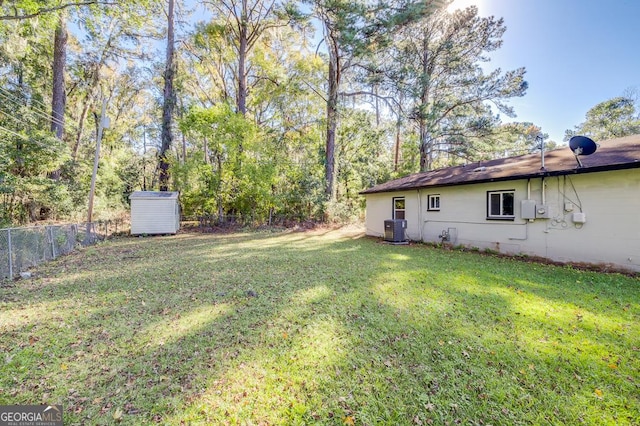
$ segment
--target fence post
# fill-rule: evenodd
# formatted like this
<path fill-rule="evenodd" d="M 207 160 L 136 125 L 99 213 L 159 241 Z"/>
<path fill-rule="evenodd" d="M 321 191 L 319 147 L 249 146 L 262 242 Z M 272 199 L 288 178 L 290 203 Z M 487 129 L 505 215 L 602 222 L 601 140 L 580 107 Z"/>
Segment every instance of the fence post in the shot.
<path fill-rule="evenodd" d="M 11 229 L 7 229 L 8 239 L 8 259 L 9 265 L 8 263 L 9 269 L 9 279 L 13 279 L 13 272 L 12 251 L 12 244 L 11 233 Z"/>
<path fill-rule="evenodd" d="M 55 244 L 52 227 L 48 226 L 44 229 L 46 229 L 49 240 L 51 245 L 52 255 L 52 259 L 56 259 L 57 257 L 56 253 Z"/>
<path fill-rule="evenodd" d="M 91 222 L 87 222 L 86 225 L 85 233 L 85 237 L 84 244 L 86 245 L 90 245 L 92 242 L 91 238 L 92 226 Z"/>

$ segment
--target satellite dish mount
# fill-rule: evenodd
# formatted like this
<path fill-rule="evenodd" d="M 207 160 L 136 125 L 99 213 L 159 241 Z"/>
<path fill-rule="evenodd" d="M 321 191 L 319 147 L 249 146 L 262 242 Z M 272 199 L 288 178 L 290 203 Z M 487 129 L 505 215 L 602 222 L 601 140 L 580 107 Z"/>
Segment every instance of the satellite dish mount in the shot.
<path fill-rule="evenodd" d="M 573 136 L 569 142 L 569 146 L 575 157 L 578 164 L 578 168 L 582 168 L 584 167 L 582 163 L 579 158 L 580 154 L 585 156 L 593 154 L 597 149 L 597 144 L 591 139 L 585 136 Z"/>

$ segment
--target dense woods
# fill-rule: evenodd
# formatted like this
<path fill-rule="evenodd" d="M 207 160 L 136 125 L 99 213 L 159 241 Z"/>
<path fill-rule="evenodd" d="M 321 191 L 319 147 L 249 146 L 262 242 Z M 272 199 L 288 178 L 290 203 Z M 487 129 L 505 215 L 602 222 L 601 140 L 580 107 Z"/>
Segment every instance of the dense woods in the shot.
<path fill-rule="evenodd" d="M 362 214 L 360 190 L 395 176 L 448 165 L 527 152 L 541 142 L 552 144 L 534 123 L 502 123 L 501 116 L 513 117 L 509 99 L 526 95 L 525 69 L 506 70 L 492 69 L 487 55 L 500 47 L 506 26 L 500 18 L 479 16 L 475 7 L 449 12 L 446 0 L 374 1 L 308 0 L 296 3 L 273 0 L 134 0 L 123 2 L 56 0 L 19 0 L 0 4 L 0 225 L 21 224 L 41 220 L 84 220 L 102 103 L 106 102 L 110 126 L 104 132 L 97 179 L 94 217 L 109 218 L 127 211 L 128 195 L 134 190 L 180 190 L 184 215 L 238 215 L 260 222 L 271 220 L 349 220 Z M 621 97 L 595 107 L 578 130 L 600 136 L 604 127 L 614 134 L 638 131 L 638 113 L 631 98 Z M 625 125 L 599 125 L 612 117 Z"/>

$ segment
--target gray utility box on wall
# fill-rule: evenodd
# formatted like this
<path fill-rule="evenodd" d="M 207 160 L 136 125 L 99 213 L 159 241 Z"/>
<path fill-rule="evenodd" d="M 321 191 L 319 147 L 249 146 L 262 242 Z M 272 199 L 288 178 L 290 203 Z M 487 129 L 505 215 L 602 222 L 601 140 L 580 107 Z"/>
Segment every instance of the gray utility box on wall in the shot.
<path fill-rule="evenodd" d="M 384 220 L 384 240 L 390 242 L 405 242 L 405 230 L 407 226 L 407 221 L 402 219 L 395 219 L 391 220 Z"/>
<path fill-rule="evenodd" d="M 521 218 L 529 220 L 538 219 L 546 219 L 551 217 L 548 205 L 542 204 L 536 204 L 536 200 L 521 200 Z"/>
<path fill-rule="evenodd" d="M 523 219 L 532 220 L 536 218 L 536 201 L 534 200 L 522 200 L 521 203 L 521 218 Z"/>

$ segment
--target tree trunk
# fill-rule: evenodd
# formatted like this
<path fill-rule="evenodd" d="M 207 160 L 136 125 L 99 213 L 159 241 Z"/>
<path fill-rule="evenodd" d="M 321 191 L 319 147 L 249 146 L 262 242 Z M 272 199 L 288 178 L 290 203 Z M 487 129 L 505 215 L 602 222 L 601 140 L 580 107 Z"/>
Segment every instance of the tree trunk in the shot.
<path fill-rule="evenodd" d="M 51 130 L 58 139 L 62 140 L 64 136 L 64 115 L 66 102 L 65 83 L 66 54 L 68 35 L 64 15 L 62 12 L 59 17 L 59 21 L 55 31 L 54 40 L 53 75 L 52 108 Z M 60 179 L 61 170 L 58 169 L 50 173 L 50 177 L 55 180 Z"/>
<path fill-rule="evenodd" d="M 160 191 L 168 191 L 170 177 L 168 155 L 171 149 L 173 138 L 172 129 L 173 113 L 176 101 L 173 83 L 175 75 L 174 56 L 174 0 L 168 0 L 168 22 L 167 39 L 166 60 L 164 78 L 164 86 L 163 95 L 164 99 L 162 119 L 161 148 L 159 155 L 159 186 Z"/>
<path fill-rule="evenodd" d="M 399 164 L 400 160 L 401 140 L 401 133 L 402 123 L 400 118 L 398 118 L 396 126 L 396 134 L 394 152 L 395 150 L 394 157 L 394 171 L 398 171 Z"/>
<path fill-rule="evenodd" d="M 373 91 L 375 95 L 374 98 L 375 106 L 376 124 L 376 128 L 380 127 L 381 118 L 379 102 L 378 91 L 378 84 L 376 83 L 373 87 Z"/>
<path fill-rule="evenodd" d="M 330 46 L 329 51 L 328 89 L 327 110 L 327 130 L 326 141 L 325 162 L 326 196 L 331 201 L 335 201 L 336 197 L 335 178 L 335 149 L 336 133 L 338 117 L 338 95 L 340 75 L 338 53 Z"/>
<path fill-rule="evenodd" d="M 222 154 L 218 152 L 216 155 L 217 164 L 218 170 L 217 169 L 218 177 L 217 205 L 218 221 L 220 224 L 222 223 L 224 210 L 223 209 L 222 188 L 223 184 L 222 179 Z"/>
<path fill-rule="evenodd" d="M 181 136 L 182 142 L 182 147 L 181 164 L 184 165 L 186 161 L 187 152 L 186 143 L 186 137 L 183 133 Z"/>
<path fill-rule="evenodd" d="M 68 36 L 65 19 L 61 13 L 58 25 L 55 32 L 54 41 L 53 74 L 52 111 L 51 131 L 55 134 L 57 138 L 62 140 L 64 133 L 64 115 L 66 99 L 65 92 L 65 76 L 64 76 L 66 61 L 66 49 Z"/>
<path fill-rule="evenodd" d="M 181 159 L 180 164 L 183 165 L 186 163 L 187 153 L 187 143 L 186 136 L 182 131 L 181 134 L 181 149 L 182 147 L 181 154 Z M 185 111 L 184 105 L 182 101 L 182 99 L 180 99 L 180 104 L 179 111 L 178 113 L 181 121 L 184 117 L 184 109 Z"/>
<path fill-rule="evenodd" d="M 91 102 L 89 93 L 87 93 L 84 100 L 82 109 L 80 117 L 78 121 L 78 126 L 75 140 L 72 152 L 72 160 L 75 164 L 77 157 L 84 130 L 84 126 L 86 118 Z"/>
<path fill-rule="evenodd" d="M 420 171 L 423 172 L 430 170 L 431 166 L 431 152 L 428 141 L 427 134 L 424 128 L 424 124 L 420 122 Z"/>
<path fill-rule="evenodd" d="M 143 191 L 147 191 L 147 186 L 146 181 L 147 183 L 146 172 L 146 167 L 147 155 L 146 157 L 147 152 L 146 135 L 147 131 L 146 130 L 146 126 L 147 125 L 143 126 L 143 155 L 142 159 L 143 175 Z"/>
<path fill-rule="evenodd" d="M 421 89 L 421 94 L 419 116 L 420 172 L 428 171 L 431 167 L 431 156 L 430 135 L 427 126 L 427 114 L 429 106 L 430 96 L 430 88 L 429 39 L 426 31 L 423 36 L 422 45 L 423 53 L 422 62 Z"/>
<path fill-rule="evenodd" d="M 237 106 L 237 112 L 245 116 L 246 112 L 247 87 L 246 76 L 246 60 L 248 48 L 247 8 L 247 0 L 242 0 L 242 10 L 240 19 L 239 38 L 238 65 L 238 83 Z"/>

